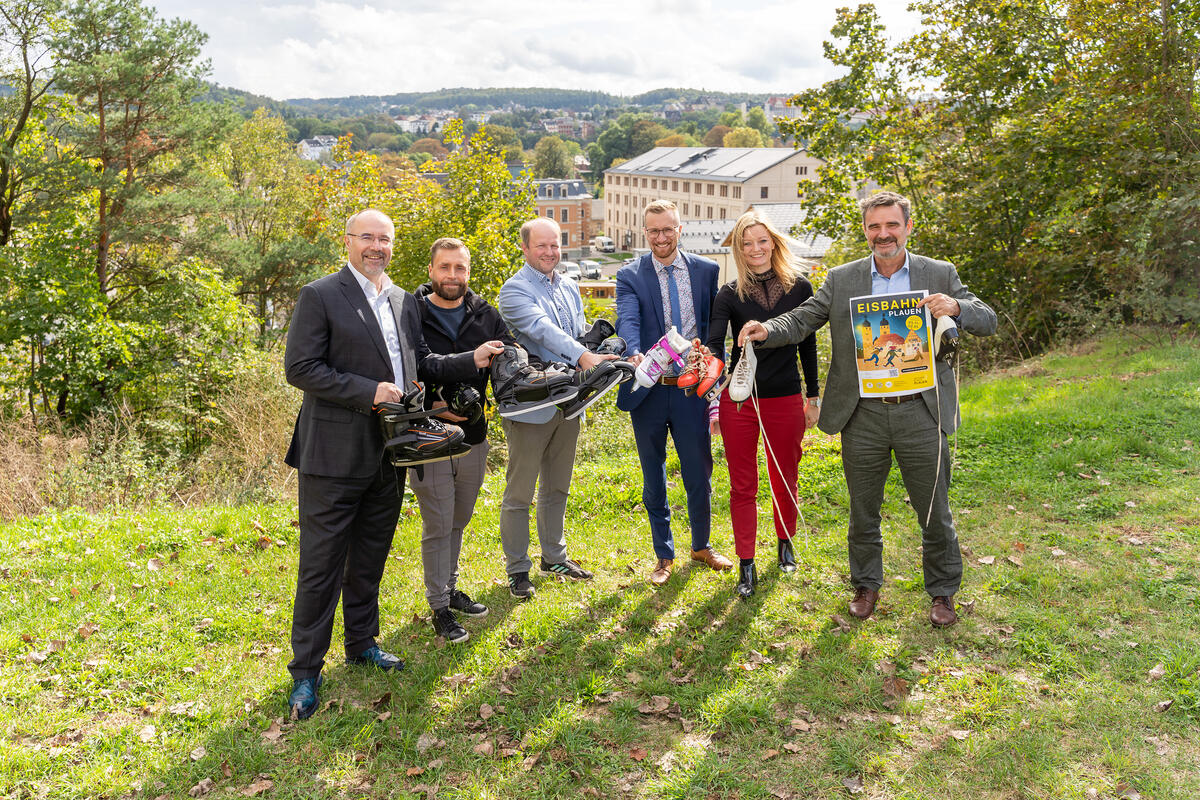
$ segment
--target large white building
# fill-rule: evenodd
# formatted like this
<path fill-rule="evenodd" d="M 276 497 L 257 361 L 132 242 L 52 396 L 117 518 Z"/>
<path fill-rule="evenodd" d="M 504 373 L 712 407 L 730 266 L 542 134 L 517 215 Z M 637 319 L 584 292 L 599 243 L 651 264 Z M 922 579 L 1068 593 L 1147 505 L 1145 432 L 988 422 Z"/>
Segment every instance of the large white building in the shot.
<path fill-rule="evenodd" d="M 751 148 L 659 147 L 604 171 L 605 231 L 622 249 L 645 248 L 647 244 L 643 231 L 643 209 L 654 199 L 667 199 L 677 203 L 683 220 L 713 220 L 736 219 L 752 205 L 760 201 L 782 202 L 796 200 L 800 181 L 817 180 L 817 170 L 824 163 L 801 150 L 786 148 Z"/>

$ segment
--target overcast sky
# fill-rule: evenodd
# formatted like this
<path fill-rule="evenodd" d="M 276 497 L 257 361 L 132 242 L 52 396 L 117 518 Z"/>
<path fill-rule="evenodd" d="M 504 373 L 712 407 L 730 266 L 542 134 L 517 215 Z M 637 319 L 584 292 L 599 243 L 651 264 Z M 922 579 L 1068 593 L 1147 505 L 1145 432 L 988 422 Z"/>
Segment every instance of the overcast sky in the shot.
<path fill-rule="evenodd" d="M 147 0 L 164 17 L 188 18 L 210 36 L 204 54 L 211 59 L 213 81 L 279 99 L 425 91 L 453 87 L 547 87 L 596 90 L 628 95 L 666 86 L 714 90 L 790 93 L 818 85 L 836 75 L 822 56 L 821 42 L 827 38 L 837 6 L 854 5 L 850 0 L 742 0 L 615 0 L 611 2 L 546 2 L 542 0 L 378 0 L 373 3 L 315 0 L 306 3 L 287 0 Z M 905 10 L 908 0 L 877 0 L 875 4 L 893 40 L 914 30 L 917 17 Z"/>

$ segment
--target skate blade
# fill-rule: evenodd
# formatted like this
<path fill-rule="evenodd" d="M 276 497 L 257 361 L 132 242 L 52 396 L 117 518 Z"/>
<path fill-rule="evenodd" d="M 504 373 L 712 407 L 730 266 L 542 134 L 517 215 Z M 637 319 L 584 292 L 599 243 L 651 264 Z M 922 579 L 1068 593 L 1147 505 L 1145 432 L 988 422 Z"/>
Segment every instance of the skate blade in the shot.
<path fill-rule="evenodd" d="M 511 419 L 516 418 L 571 400 L 578 392 L 567 396 L 556 399 L 552 397 L 547 398 L 542 401 L 532 401 L 534 404 L 530 406 L 523 406 L 511 407 L 507 411 L 503 406 L 499 406 L 498 413 L 502 418 Z"/>
<path fill-rule="evenodd" d="M 564 419 L 567 420 L 573 419 L 581 415 L 589 407 L 621 383 L 621 379 L 616 379 L 602 390 L 600 390 L 582 403 L 582 405 L 568 413 L 564 410 Z"/>

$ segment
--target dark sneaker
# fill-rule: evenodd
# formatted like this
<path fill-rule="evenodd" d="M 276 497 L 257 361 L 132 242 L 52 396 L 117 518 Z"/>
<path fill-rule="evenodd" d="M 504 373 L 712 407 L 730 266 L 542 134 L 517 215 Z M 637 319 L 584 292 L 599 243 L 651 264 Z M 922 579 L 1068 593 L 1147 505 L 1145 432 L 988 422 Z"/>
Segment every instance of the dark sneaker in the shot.
<path fill-rule="evenodd" d="M 481 603 L 472 600 L 465 592 L 455 589 L 450 594 L 449 603 L 449 607 L 457 612 L 470 617 L 479 618 L 487 617 L 490 609 Z"/>
<path fill-rule="evenodd" d="M 458 622 L 453 612 L 449 608 L 433 609 L 432 622 L 435 633 L 450 643 L 466 642 L 469 638 L 469 634 Z"/>
<path fill-rule="evenodd" d="M 403 660 L 381 649 L 376 645 L 356 656 L 346 658 L 348 664 L 370 666 L 386 671 L 398 671 L 404 668 Z"/>
<path fill-rule="evenodd" d="M 522 600 L 526 600 L 534 596 L 536 591 L 534 586 L 529 579 L 527 572 L 522 572 L 509 575 L 508 577 L 511 596 Z"/>
<path fill-rule="evenodd" d="M 312 716 L 318 708 L 319 700 L 318 690 L 324 679 L 320 676 L 296 680 L 288 701 L 289 715 L 292 720 L 303 720 Z"/>
<path fill-rule="evenodd" d="M 567 559 L 560 563 L 553 564 L 549 564 L 543 559 L 540 564 L 540 571 L 543 576 L 555 576 L 565 578 L 576 581 L 585 580 L 589 580 L 593 578 L 593 573 L 583 569 L 577 564 L 571 560 Z"/>

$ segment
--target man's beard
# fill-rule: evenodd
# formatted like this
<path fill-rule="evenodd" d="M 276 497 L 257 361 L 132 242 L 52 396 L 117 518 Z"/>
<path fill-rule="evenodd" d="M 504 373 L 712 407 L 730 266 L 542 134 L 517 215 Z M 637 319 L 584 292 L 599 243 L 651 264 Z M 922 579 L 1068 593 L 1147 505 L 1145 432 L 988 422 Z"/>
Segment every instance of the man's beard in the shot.
<path fill-rule="evenodd" d="M 452 288 L 447 288 L 446 283 L 433 283 L 433 289 L 435 294 L 443 299 L 450 301 L 454 301 L 464 297 L 468 286 L 464 283 L 455 284 Z"/>

